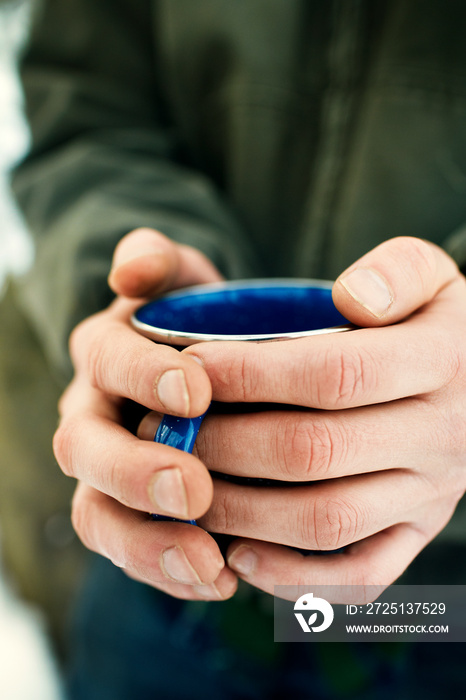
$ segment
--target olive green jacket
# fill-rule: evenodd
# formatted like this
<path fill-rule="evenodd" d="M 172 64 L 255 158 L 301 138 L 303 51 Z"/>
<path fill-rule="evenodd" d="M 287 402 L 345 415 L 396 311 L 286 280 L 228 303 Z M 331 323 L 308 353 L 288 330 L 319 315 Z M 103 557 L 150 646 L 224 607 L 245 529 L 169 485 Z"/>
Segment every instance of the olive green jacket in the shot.
<path fill-rule="evenodd" d="M 15 285 L 15 295 L 28 326 L 15 335 L 34 358 L 42 351 L 40 367 L 20 359 L 13 343 L 2 351 L 2 391 L 11 405 L 5 438 L 23 439 L 15 475 L 27 491 L 27 469 L 42 473 L 41 462 L 51 461 L 50 437 L 55 421 L 54 413 L 39 438 L 31 425 L 29 459 L 24 456 L 24 404 L 41 371 L 53 374 L 55 383 L 41 381 L 55 397 L 72 374 L 66 343 L 72 327 L 85 316 L 104 307 L 111 297 L 105 281 L 116 242 L 133 227 L 152 226 L 179 241 L 199 247 L 230 277 L 283 275 L 332 278 L 375 244 L 396 235 L 414 235 L 438 242 L 464 266 L 466 260 L 466 4 L 460 0 L 51 0 L 35 2 L 31 38 L 23 57 L 22 74 L 32 135 L 31 153 L 15 172 L 14 189 L 35 240 L 36 258 L 32 271 Z M 459 512 L 443 536 L 464 543 L 466 528 Z M 4 501 L 13 457 L 1 470 Z M 20 320 L 10 307 L 11 339 Z M 32 513 L 40 500 L 29 497 Z"/>
<path fill-rule="evenodd" d="M 228 276 L 279 275 L 332 277 L 380 241 L 400 234 L 428 238 L 446 247 L 462 264 L 466 262 L 466 47 L 466 4 L 460 0 L 328 0 L 46 0 L 36 2 L 32 37 L 22 68 L 33 141 L 30 157 L 17 171 L 14 188 L 37 243 L 37 261 L 23 288 L 24 305 L 37 327 L 52 364 L 70 376 L 66 337 L 77 320 L 103 306 L 109 297 L 105 282 L 113 248 L 121 236 L 133 228 L 146 224 L 205 251 Z"/>

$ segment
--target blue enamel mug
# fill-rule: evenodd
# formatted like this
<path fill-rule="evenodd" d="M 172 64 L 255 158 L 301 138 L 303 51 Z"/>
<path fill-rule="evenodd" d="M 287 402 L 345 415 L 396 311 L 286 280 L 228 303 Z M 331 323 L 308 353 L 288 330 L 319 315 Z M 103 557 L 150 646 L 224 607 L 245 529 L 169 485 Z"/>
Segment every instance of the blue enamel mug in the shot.
<path fill-rule="evenodd" d="M 143 335 L 157 342 L 182 348 L 199 342 L 230 341 L 277 341 L 323 334 L 343 332 L 353 328 L 334 306 L 331 293 L 333 283 L 329 281 L 292 279 L 255 279 L 194 286 L 166 294 L 140 307 L 131 318 L 132 325 Z M 183 418 L 165 415 L 156 433 L 154 440 L 191 453 L 205 413 L 197 418 Z"/>

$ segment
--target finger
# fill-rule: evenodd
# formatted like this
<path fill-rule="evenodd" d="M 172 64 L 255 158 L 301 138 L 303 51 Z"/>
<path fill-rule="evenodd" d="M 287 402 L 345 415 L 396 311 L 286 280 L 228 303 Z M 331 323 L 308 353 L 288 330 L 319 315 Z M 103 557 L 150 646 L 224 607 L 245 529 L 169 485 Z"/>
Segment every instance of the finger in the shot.
<path fill-rule="evenodd" d="M 415 238 L 399 237 L 386 241 L 361 258 L 338 277 L 333 288 L 333 298 L 337 307 L 347 319 L 360 326 L 374 326 L 390 324 L 399 321 L 433 299 L 440 290 L 459 277 L 459 271 L 453 260 L 441 249 L 430 242 Z"/>
<path fill-rule="evenodd" d="M 446 440 L 440 445 L 437 435 L 443 431 L 439 421 L 436 425 L 437 433 L 435 437 L 432 428 L 432 417 L 429 404 L 413 399 L 373 407 L 336 412 L 271 410 L 255 413 L 224 415 L 206 415 L 192 451 L 209 470 L 235 476 L 295 482 L 307 482 L 391 469 L 404 468 L 408 465 L 414 465 L 422 454 L 423 470 L 428 471 L 430 464 L 437 465 L 440 457 L 446 459 L 443 451 Z M 150 412 L 140 422 L 137 434 L 140 439 L 153 441 L 161 418 L 160 413 Z M 406 440 L 407 426 L 413 423 L 415 413 L 417 429 L 409 433 L 410 439 Z M 402 446 L 402 450 L 393 450 L 393 443 Z"/>
<path fill-rule="evenodd" d="M 53 444 L 55 456 L 65 474 L 82 481 L 122 503 L 145 513 L 153 512 L 186 520 L 194 519 L 202 515 L 210 505 L 213 493 L 212 480 L 204 465 L 194 456 L 167 446 L 141 441 L 109 418 L 92 413 L 88 411 L 64 416 L 55 434 Z"/>
<path fill-rule="evenodd" d="M 133 307 L 120 299 L 109 312 L 98 314 L 83 322 L 73 331 L 70 341 L 70 348 L 75 366 L 87 376 L 92 386 L 112 395 L 129 398 L 140 404 L 152 409 L 180 416 L 198 416 L 207 409 L 211 398 L 210 382 L 203 368 L 191 358 L 183 355 L 173 348 L 156 344 L 141 336 L 128 326 L 127 317 Z"/>
<path fill-rule="evenodd" d="M 399 524 L 348 547 L 343 552 L 326 554 L 322 556 L 304 555 L 294 550 L 274 544 L 253 540 L 237 540 L 231 544 L 227 553 L 227 564 L 239 577 L 258 588 L 277 597 L 288 597 L 286 588 L 281 589 L 276 586 L 327 586 L 364 587 L 366 591 L 370 587 L 383 589 L 395 581 L 425 546 L 445 525 L 445 512 L 434 511 L 422 530 L 413 524 Z"/>
<path fill-rule="evenodd" d="M 449 383 L 457 375 L 465 343 L 460 329 L 464 320 L 457 316 L 465 315 L 464 288 L 454 304 L 444 307 L 438 296 L 432 307 L 402 323 L 384 328 L 362 329 L 346 333 L 270 343 L 219 342 L 196 344 L 181 353 L 196 357 L 202 362 L 211 382 L 213 399 L 226 402 L 268 402 L 289 404 L 329 410 L 337 410 L 385 402 L 435 391 Z"/>
<path fill-rule="evenodd" d="M 338 412 L 308 411 L 272 411 L 249 414 L 209 416 L 205 419 L 196 441 L 193 453 L 211 470 L 242 477 L 250 477 L 300 482 L 316 481 L 372 472 L 415 466 L 420 454 L 423 456 L 423 467 L 427 472 L 430 464 L 438 464 L 440 446 L 432 431 L 432 417 L 427 404 L 413 400 L 384 404 L 368 409 L 355 409 Z M 406 440 L 406 427 L 414 422 L 413 413 L 419 422 L 419 428 Z M 393 451 L 393 444 L 399 445 L 401 449 Z M 439 420 L 438 431 L 442 429 Z"/>
<path fill-rule="evenodd" d="M 222 277 L 213 264 L 199 251 L 188 246 L 177 244 L 159 232 L 148 228 L 140 228 L 130 233 L 122 239 L 116 247 L 108 283 L 115 293 L 129 297 L 139 297 L 152 296 L 166 290 L 195 284 L 219 281 Z"/>
<path fill-rule="evenodd" d="M 137 429 L 137 437 L 142 440 L 153 442 L 159 425 L 162 419 L 162 414 L 155 412 L 151 411 L 146 414 L 141 420 Z"/>
<path fill-rule="evenodd" d="M 254 414 L 208 416 L 204 421 L 197 438 L 193 452 L 209 470 L 244 479 L 254 486 L 254 479 L 276 480 L 282 482 L 313 482 L 349 476 L 396 470 L 422 475 L 422 479 L 430 483 L 437 494 L 457 493 L 464 489 L 464 449 L 456 436 L 452 437 L 450 417 L 436 411 L 432 415 L 432 407 L 428 401 L 413 399 L 362 409 L 339 412 L 295 412 L 271 411 Z M 149 413 L 143 419 L 138 430 L 138 437 L 152 441 L 161 418 L 159 414 Z"/>
<path fill-rule="evenodd" d="M 290 403 L 318 408 L 337 409 L 376 403 L 435 390 L 447 383 L 456 375 L 464 346 L 461 330 L 466 319 L 466 283 L 453 263 L 440 249 L 426 244 L 437 264 L 430 277 L 420 263 L 408 272 L 412 276 L 411 287 L 396 296 L 392 312 L 384 317 L 384 323 L 391 323 L 422 305 L 422 312 L 411 316 L 401 324 L 391 325 L 383 329 L 370 328 L 342 334 L 312 337 L 277 343 L 208 343 L 194 345 L 182 352 L 196 357 L 202 362 L 212 383 L 214 398 L 221 401 Z M 410 261 L 400 257 L 400 270 L 404 270 Z M 365 321 L 362 317 L 350 313 L 352 320 Z M 397 280 L 395 270 L 391 284 L 402 286 Z M 347 315 L 339 299 L 340 309 Z M 377 248 L 371 255 L 378 255 Z"/>
<path fill-rule="evenodd" d="M 208 585 L 189 585 L 178 583 L 165 583 L 157 582 L 156 588 L 164 592 L 173 597 L 185 600 L 208 600 L 213 601 L 225 600 L 233 596 L 237 589 L 237 578 L 229 568 L 225 567 L 214 582 Z M 153 582 L 131 571 L 122 569 L 132 579 L 148 585 L 154 586 Z"/>
<path fill-rule="evenodd" d="M 86 547 L 108 558 L 117 566 L 133 573 L 136 577 L 154 583 L 172 583 L 194 586 L 210 585 L 217 580 L 225 564 L 217 545 L 211 536 L 199 527 L 176 522 L 155 522 L 147 515 L 127 508 L 113 499 L 80 482 L 76 490 L 72 506 L 72 519 L 75 530 Z"/>
<path fill-rule="evenodd" d="M 214 497 L 210 509 L 198 522 L 210 532 L 258 539 L 309 550 L 335 550 L 365 538 L 401 522 L 420 521 L 437 500 L 451 498 L 450 494 L 439 494 L 439 490 L 421 477 L 408 472 L 392 471 L 314 483 L 308 486 L 282 487 L 241 485 L 214 478 Z"/>
<path fill-rule="evenodd" d="M 439 470 L 439 465 L 448 461 L 450 469 L 455 466 L 455 479 L 463 468 L 463 454 L 457 439 L 452 442 L 450 417 L 433 411 L 429 401 L 415 399 L 409 399 L 371 407 L 337 412 L 319 411 L 271 411 L 233 415 L 208 415 L 204 420 L 192 452 L 211 470 L 241 477 L 250 477 L 303 482 L 320 480 L 392 469 L 404 469 L 408 466 L 415 471 L 420 461 L 425 475 Z M 160 414 L 147 414 L 140 425 L 137 436 L 152 441 L 160 420 Z"/>

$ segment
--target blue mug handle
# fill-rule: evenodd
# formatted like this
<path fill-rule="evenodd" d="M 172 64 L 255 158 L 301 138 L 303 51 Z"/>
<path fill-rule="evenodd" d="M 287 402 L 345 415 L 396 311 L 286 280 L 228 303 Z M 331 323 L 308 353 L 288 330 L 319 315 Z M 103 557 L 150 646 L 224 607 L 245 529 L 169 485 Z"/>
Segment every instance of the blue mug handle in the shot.
<path fill-rule="evenodd" d="M 189 453 L 192 453 L 197 436 L 203 420 L 207 412 L 205 412 L 199 416 L 192 418 L 177 417 L 165 414 L 157 430 L 154 438 L 154 442 L 171 446 Z M 196 520 L 182 520 L 172 517 L 153 514 L 150 516 L 155 520 L 161 520 L 179 522 L 185 522 L 196 526 Z"/>
<path fill-rule="evenodd" d="M 171 446 L 186 452 L 192 453 L 195 441 L 203 420 L 207 412 L 205 412 L 199 416 L 194 418 L 187 418 L 168 415 L 164 415 L 163 419 L 158 428 L 154 438 L 155 442 Z"/>

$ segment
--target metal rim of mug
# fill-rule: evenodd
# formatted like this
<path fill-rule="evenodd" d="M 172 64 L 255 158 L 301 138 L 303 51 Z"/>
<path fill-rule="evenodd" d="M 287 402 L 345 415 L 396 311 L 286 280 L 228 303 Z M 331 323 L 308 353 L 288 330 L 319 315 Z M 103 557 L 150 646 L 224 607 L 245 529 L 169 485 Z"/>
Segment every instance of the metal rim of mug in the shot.
<path fill-rule="evenodd" d="M 209 334 L 170 330 L 142 322 L 136 317 L 137 311 L 131 315 L 131 323 L 136 330 L 149 339 L 161 342 L 187 346 L 198 342 L 221 341 L 276 341 L 343 332 L 353 330 L 355 326 L 349 323 L 325 328 L 306 331 L 298 331 L 276 334 L 249 334 L 245 335 L 225 334 Z M 266 278 L 262 279 L 216 282 L 188 287 L 161 295 L 160 299 L 176 298 L 216 292 L 224 290 L 229 290 L 233 291 L 258 287 L 264 288 L 289 287 L 299 287 L 329 289 L 333 287 L 333 282 L 327 280 L 309 279 Z"/>

